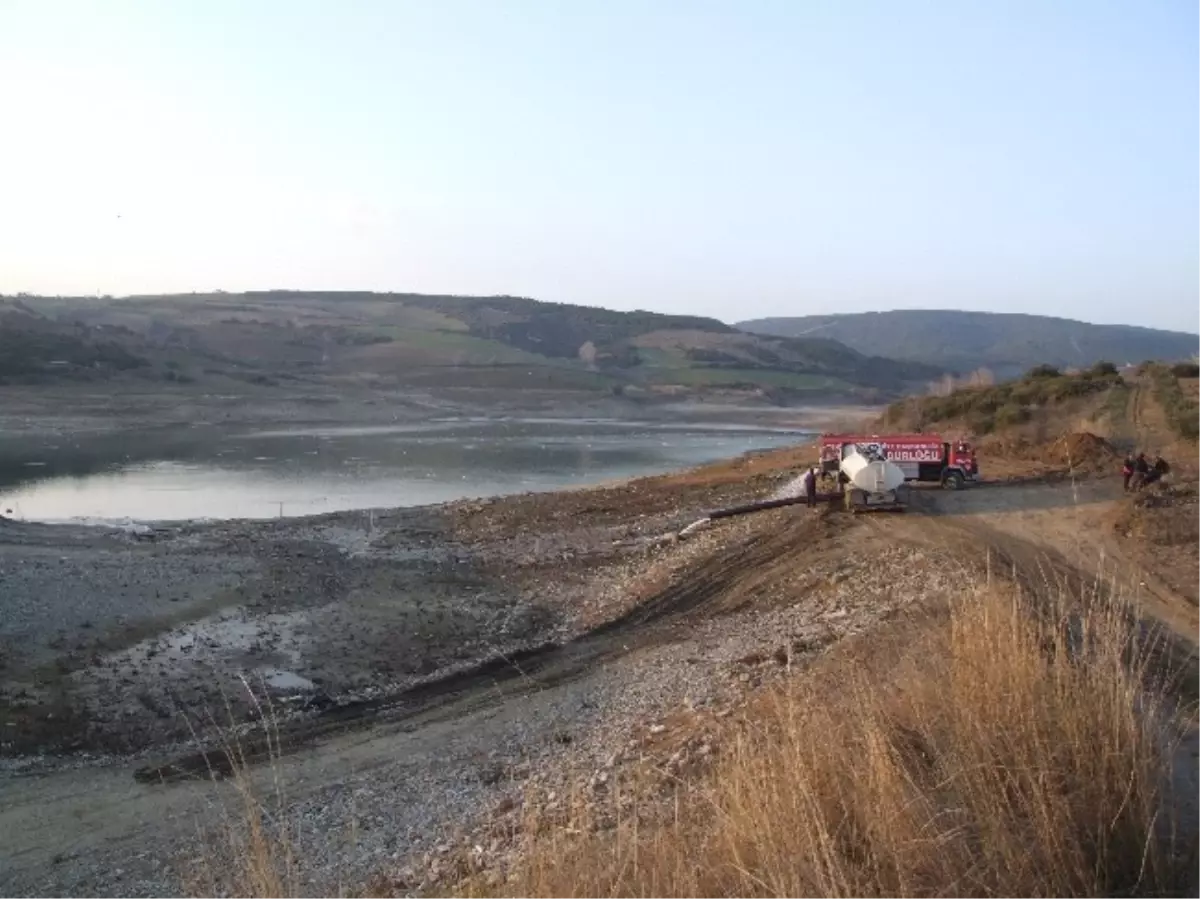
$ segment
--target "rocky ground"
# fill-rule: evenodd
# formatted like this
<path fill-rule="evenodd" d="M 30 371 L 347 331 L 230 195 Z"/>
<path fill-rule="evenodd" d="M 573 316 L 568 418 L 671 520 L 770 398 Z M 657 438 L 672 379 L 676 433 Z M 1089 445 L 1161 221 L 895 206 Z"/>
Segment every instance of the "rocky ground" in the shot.
<path fill-rule="evenodd" d="M 239 786 L 250 785 L 267 814 L 266 827 L 294 852 L 293 890 L 322 895 L 379 877 L 383 889 L 405 892 L 444 882 L 469 861 L 502 873 L 513 823 L 534 805 L 555 813 L 584 796 L 598 796 L 647 758 L 660 770 L 683 771 L 720 751 L 711 727 L 754 690 L 909 607 L 954 593 L 998 563 L 1084 574 L 1118 541 L 1090 525 L 1124 514 L 1119 479 L 1102 475 L 994 483 L 956 494 L 920 491 L 903 516 L 851 516 L 832 508 L 792 507 L 721 522 L 683 542 L 671 537 L 708 510 L 774 494 L 811 455 L 802 448 L 609 487 L 381 513 L 345 513 L 306 519 L 180 527 L 147 535 L 0 523 L 0 673 L 3 767 L 0 780 L 0 893 L 151 895 L 240 889 L 226 860 L 247 817 Z M 1195 629 L 1196 606 L 1161 577 L 1146 583 L 1182 633 Z M 233 737 L 250 763 L 246 778 L 207 780 L 225 762 L 223 739 Z"/>

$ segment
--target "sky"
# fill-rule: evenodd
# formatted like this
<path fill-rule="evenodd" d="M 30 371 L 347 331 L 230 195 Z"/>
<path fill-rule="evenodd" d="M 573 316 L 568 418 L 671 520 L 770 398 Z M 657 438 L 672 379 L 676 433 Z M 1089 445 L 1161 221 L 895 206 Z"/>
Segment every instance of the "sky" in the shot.
<path fill-rule="evenodd" d="M 949 308 L 1052 314 L 1094 321 L 1200 331 L 1200 22 L 1196 0 L 1015 0 L 957 3 L 946 0 L 422 0 L 143 0 L 0 0 L 0 293 L 113 294 L 283 288 L 524 295 L 544 300 L 715 316 L 724 320 L 899 308 Z"/>

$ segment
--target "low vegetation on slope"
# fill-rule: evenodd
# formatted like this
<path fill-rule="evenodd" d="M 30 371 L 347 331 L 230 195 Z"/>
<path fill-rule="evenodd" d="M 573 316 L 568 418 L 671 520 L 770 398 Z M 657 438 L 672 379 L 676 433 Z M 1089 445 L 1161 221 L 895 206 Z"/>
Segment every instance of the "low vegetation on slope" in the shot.
<path fill-rule="evenodd" d="M 930 612 L 836 652 L 812 673 L 785 682 L 721 737 L 721 756 L 706 776 L 690 780 L 652 778 L 630 786 L 636 801 L 621 819 L 599 827 L 587 819 L 528 823 L 521 863 L 504 886 L 505 894 L 539 896 L 685 896 L 1171 895 L 1195 888 L 1196 834 L 1185 809 L 1171 799 L 1195 791 L 1185 783 L 1167 783 L 1175 742 L 1187 724 L 1145 688 L 1155 681 L 1146 659 L 1130 658 L 1131 630 L 1125 609 L 1111 599 L 1070 606 L 1051 589 L 1031 601 L 986 585 L 941 613 Z"/>
<path fill-rule="evenodd" d="M 1196 440 L 1200 434 L 1200 405 L 1197 398 L 1197 379 L 1200 375 L 1200 366 L 1194 363 L 1180 363 L 1173 366 L 1155 364 L 1142 366 L 1143 373 L 1153 380 L 1156 399 L 1162 408 L 1169 427 L 1179 436 L 1191 440 Z"/>
<path fill-rule="evenodd" d="M 109 373 L 139 369 L 148 365 L 147 360 L 127 349 L 121 342 L 121 335 L 108 331 L 78 330 L 68 326 L 57 325 L 38 316 L 15 310 L 0 310 L 0 383 L 16 383 L 44 379 L 48 377 L 86 379 L 101 377 Z"/>
<path fill-rule="evenodd" d="M 1186 333 L 1122 325 L 1098 325 L 1054 317 L 1020 314 L 971 312 L 947 310 L 898 310 L 882 312 L 759 319 L 738 324 L 745 330 L 777 336 L 823 336 L 838 340 L 861 352 L 940 365 L 964 374 L 985 365 L 1001 377 L 1012 377 L 1041 362 L 1063 368 L 1088 366 L 1102 360 L 1133 364 L 1145 359 L 1191 360 L 1199 350 L 1200 336 Z"/>
<path fill-rule="evenodd" d="M 82 328 L 120 328 L 133 345 L 140 341 L 155 348 L 173 363 L 174 380 L 220 371 L 271 378 L 361 378 L 392 385 L 434 387 L 533 387 L 605 391 L 632 396 L 671 392 L 750 391 L 784 403 L 792 398 L 863 399 L 874 401 L 902 394 L 906 388 L 939 376 L 941 368 L 864 354 L 824 337 L 793 339 L 746 334 L 714 319 L 643 312 L 623 312 L 506 296 L 472 297 L 323 292 L 266 291 L 120 298 L 21 297 L 11 301 L 53 323 Z"/>
<path fill-rule="evenodd" d="M 1057 406 L 1074 399 L 1114 393 L 1122 403 L 1125 397 L 1125 381 L 1111 363 L 1102 362 L 1083 372 L 1065 374 L 1050 365 L 1038 365 L 1022 378 L 997 384 L 960 388 L 945 396 L 912 397 L 898 402 L 889 407 L 884 416 L 884 423 L 889 426 L 921 429 L 953 423 L 960 424 L 976 434 L 983 435 L 1028 422 L 1040 409 Z"/>

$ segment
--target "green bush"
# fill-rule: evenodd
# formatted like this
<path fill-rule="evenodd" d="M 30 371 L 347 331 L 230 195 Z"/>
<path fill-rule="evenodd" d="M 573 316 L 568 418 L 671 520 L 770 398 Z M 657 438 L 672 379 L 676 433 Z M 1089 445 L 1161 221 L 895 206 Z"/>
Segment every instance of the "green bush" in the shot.
<path fill-rule="evenodd" d="M 1176 378 L 1195 378 L 1200 377 L 1200 365 L 1195 362 L 1183 362 L 1172 365 L 1171 372 Z"/>
<path fill-rule="evenodd" d="M 890 407 L 884 419 L 890 423 L 914 421 L 929 425 L 957 419 L 967 423 L 979 433 L 988 433 L 999 427 L 1006 427 L 1028 421 L 1033 408 L 1051 405 L 1067 400 L 1111 391 L 1124 385 L 1124 381 L 1111 363 L 1100 363 L 1081 373 L 1066 376 L 1050 365 L 1039 366 L 1021 379 L 990 386 L 961 388 L 946 396 L 931 396 L 899 402 Z"/>
<path fill-rule="evenodd" d="M 1156 398 L 1163 409 L 1169 424 L 1176 433 L 1187 439 L 1196 440 L 1200 435 L 1200 407 L 1195 399 L 1185 395 L 1179 383 L 1179 376 L 1174 373 L 1179 366 L 1156 366 L 1151 370 Z"/>
<path fill-rule="evenodd" d="M 996 419 L 992 413 L 978 410 L 970 412 L 966 417 L 966 424 L 970 430 L 979 435 L 984 435 L 992 433 L 996 425 Z"/>
<path fill-rule="evenodd" d="M 1047 364 L 1043 364 L 1034 367 L 1028 372 L 1027 377 L 1035 379 L 1042 378 L 1060 378 L 1062 374 L 1059 369 L 1054 366 Z"/>
<path fill-rule="evenodd" d="M 995 427 L 1010 427 L 1029 421 L 1030 413 L 1027 408 L 1016 403 L 1007 403 L 997 410 L 994 417 Z"/>

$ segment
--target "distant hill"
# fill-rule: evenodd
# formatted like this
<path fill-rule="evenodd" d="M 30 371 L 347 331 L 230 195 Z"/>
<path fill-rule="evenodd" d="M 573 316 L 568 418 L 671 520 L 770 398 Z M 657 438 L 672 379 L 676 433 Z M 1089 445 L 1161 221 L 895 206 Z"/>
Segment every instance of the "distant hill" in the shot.
<path fill-rule="evenodd" d="M 90 328 L 49 320 L 18 303 L 0 305 L 0 382 L 29 378 L 80 375 L 95 378 L 118 372 L 126 372 L 148 366 L 149 361 L 131 351 L 126 344 L 130 335 L 111 328 Z"/>
<path fill-rule="evenodd" d="M 429 389 L 460 387 L 578 389 L 647 397 L 713 393 L 756 394 L 777 402 L 891 399 L 944 373 L 941 367 L 861 353 L 823 335 L 798 339 L 745 333 L 714 319 L 599 309 L 504 296 L 471 297 L 355 292 L 268 291 L 112 298 L 27 296 L 0 298 L 0 338 L 19 346 L 28 334 L 55 333 L 90 345 L 114 347 L 129 355 L 128 376 L 183 381 L 229 376 L 262 384 L 333 379 Z M 85 353 L 64 360 L 61 348 L 24 352 L 19 367 L 0 378 L 34 380 L 114 374 L 118 367 L 94 368 Z"/>
<path fill-rule="evenodd" d="M 1200 348 L 1200 335 L 1122 325 L 1098 325 L 1054 317 L 1021 314 L 923 310 L 898 310 L 887 312 L 756 319 L 739 323 L 738 328 L 760 334 L 793 337 L 820 336 L 837 340 L 863 353 L 932 364 L 963 373 L 987 366 L 1001 378 L 1013 377 L 1041 363 L 1062 367 L 1086 367 L 1103 360 L 1119 365 L 1153 359 L 1176 360 L 1191 359 Z"/>

